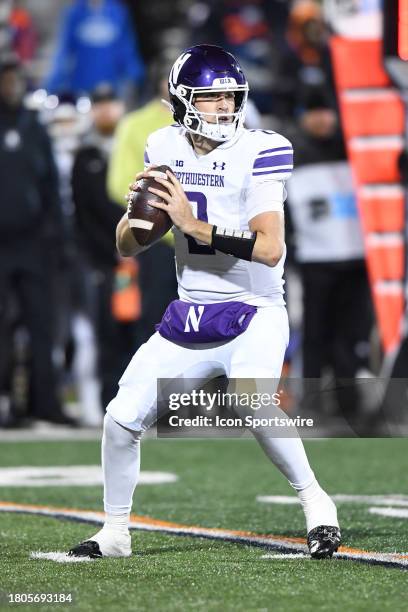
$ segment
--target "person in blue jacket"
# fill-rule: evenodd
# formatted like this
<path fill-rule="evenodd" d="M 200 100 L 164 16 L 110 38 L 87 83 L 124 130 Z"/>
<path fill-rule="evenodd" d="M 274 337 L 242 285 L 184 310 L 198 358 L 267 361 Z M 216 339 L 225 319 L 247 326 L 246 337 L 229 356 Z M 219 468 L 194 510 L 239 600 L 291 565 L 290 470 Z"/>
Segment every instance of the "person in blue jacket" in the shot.
<path fill-rule="evenodd" d="M 130 16 L 127 9 L 120 0 L 75 0 L 64 12 L 56 50 L 51 70 L 44 85 L 49 93 L 56 94 L 68 91 L 77 95 L 90 92 L 102 83 L 109 84 L 125 96 L 128 92 L 127 88 L 137 85 L 142 81 L 145 72 L 143 60 L 139 53 L 136 33 L 132 29 Z"/>

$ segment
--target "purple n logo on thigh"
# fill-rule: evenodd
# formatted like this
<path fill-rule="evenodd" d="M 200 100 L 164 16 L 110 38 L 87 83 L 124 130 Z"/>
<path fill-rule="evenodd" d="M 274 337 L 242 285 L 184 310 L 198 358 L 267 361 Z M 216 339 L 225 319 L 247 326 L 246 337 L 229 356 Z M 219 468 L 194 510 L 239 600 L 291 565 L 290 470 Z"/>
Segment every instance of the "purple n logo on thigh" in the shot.
<path fill-rule="evenodd" d="M 240 302 L 226 302 L 210 304 L 196 304 L 175 300 L 168 306 L 160 324 L 156 326 L 156 330 L 165 338 L 171 341 L 187 343 L 208 343 L 232 339 L 244 332 L 257 311 L 257 307 Z"/>

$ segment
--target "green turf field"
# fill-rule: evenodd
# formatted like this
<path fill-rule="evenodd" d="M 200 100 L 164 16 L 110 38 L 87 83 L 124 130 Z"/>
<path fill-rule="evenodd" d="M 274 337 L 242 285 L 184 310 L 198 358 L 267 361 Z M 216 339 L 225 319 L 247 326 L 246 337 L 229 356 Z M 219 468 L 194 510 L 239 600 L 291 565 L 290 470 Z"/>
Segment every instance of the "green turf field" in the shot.
<path fill-rule="evenodd" d="M 73 603 L 65 606 L 80 610 L 152 610 L 247 611 L 278 610 L 287 611 L 330 610 L 406 610 L 408 606 L 408 569 L 371 565 L 349 560 L 313 561 L 301 558 L 261 558 L 274 552 L 254 546 L 146 531 L 133 532 L 133 555 L 132 559 L 104 560 L 72 564 L 30 559 L 31 551 L 63 551 L 96 532 L 94 526 L 46 517 L 0 512 L 0 609 L 8 609 L 7 593 L 72 593 Z M 150 440 L 143 443 L 142 470 L 172 472 L 178 476 L 177 483 L 141 485 L 135 496 L 134 513 L 180 524 L 250 531 L 255 533 L 297 537 L 305 537 L 303 515 L 299 506 L 259 503 L 257 495 L 292 495 L 291 489 L 252 440 Z M 367 440 L 336 440 L 307 442 L 309 458 L 322 484 L 330 494 L 371 495 L 408 495 L 406 464 L 408 442 L 401 439 Z M 339 511 L 344 543 L 348 547 L 387 553 L 408 551 L 408 519 L 371 514 L 367 503 L 339 503 Z M 99 443 L 65 441 L 61 442 L 2 442 L 0 448 L 0 468 L 15 466 L 45 466 L 94 465 L 99 462 Z M 0 501 L 101 511 L 102 487 L 13 487 L 1 486 Z M 37 605 L 36 609 L 60 609 L 63 604 Z M 15 604 L 20 610 L 33 607 Z"/>

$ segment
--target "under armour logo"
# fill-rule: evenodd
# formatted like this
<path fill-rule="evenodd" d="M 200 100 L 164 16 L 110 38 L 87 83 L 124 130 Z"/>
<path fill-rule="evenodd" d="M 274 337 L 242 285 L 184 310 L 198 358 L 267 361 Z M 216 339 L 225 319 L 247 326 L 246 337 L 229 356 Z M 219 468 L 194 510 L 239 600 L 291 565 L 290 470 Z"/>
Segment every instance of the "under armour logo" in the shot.
<path fill-rule="evenodd" d="M 199 332 L 199 327 L 200 321 L 204 311 L 204 307 L 205 306 L 202 305 L 198 306 L 198 313 L 196 313 L 194 305 L 190 307 L 187 315 L 185 327 L 184 332 L 190 332 L 190 322 L 192 327 L 195 332 Z"/>
<path fill-rule="evenodd" d="M 225 168 L 226 164 L 225 162 L 213 162 L 213 170 L 221 169 L 222 172 Z"/>

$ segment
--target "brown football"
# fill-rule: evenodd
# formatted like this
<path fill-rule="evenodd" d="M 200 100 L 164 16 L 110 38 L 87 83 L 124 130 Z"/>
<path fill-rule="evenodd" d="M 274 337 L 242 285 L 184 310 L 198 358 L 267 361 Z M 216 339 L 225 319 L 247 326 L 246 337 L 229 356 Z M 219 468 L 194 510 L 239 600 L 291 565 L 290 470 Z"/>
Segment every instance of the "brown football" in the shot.
<path fill-rule="evenodd" d="M 163 202 L 162 198 L 148 191 L 149 186 L 162 190 L 166 188 L 157 182 L 154 177 L 155 172 L 160 178 L 167 179 L 166 170 L 172 171 L 170 167 L 166 165 L 161 165 L 149 170 L 153 177 L 144 179 L 140 182 L 140 186 L 129 203 L 127 213 L 130 228 L 135 238 L 140 245 L 145 246 L 149 246 L 155 243 L 169 231 L 173 224 L 171 219 L 167 213 L 163 210 L 152 207 L 147 201 L 152 201 Z"/>

